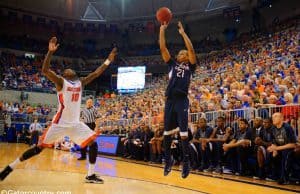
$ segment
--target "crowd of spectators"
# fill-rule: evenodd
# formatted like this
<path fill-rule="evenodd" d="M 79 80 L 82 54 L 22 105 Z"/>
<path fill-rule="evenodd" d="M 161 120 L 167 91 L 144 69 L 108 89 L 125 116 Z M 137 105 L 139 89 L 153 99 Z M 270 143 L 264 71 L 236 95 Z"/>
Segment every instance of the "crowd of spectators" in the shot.
<path fill-rule="evenodd" d="M 26 124 L 26 127 L 29 128 L 29 124 L 35 120 L 33 119 L 37 119 L 39 123 L 45 124 L 50 120 L 54 112 L 54 106 L 45 104 L 44 105 L 38 104 L 30 104 L 26 102 L 6 102 L 0 101 L 0 110 L 2 115 L 3 113 L 5 123 L 5 127 L 11 127 L 12 124 L 17 124 L 17 129 L 21 129 L 23 124 Z"/>
<path fill-rule="evenodd" d="M 47 79 L 42 75 L 41 71 L 42 63 L 42 59 L 38 57 L 34 59 L 31 59 L 24 56 L 16 56 L 15 54 L 2 52 L 1 57 L 0 65 L 5 67 L 2 76 L 3 76 L 2 85 L 3 88 L 18 90 L 28 91 L 49 92 L 55 92 L 53 83 Z M 53 68 L 57 73 L 61 73 L 61 66 L 54 62 L 53 64 Z"/>

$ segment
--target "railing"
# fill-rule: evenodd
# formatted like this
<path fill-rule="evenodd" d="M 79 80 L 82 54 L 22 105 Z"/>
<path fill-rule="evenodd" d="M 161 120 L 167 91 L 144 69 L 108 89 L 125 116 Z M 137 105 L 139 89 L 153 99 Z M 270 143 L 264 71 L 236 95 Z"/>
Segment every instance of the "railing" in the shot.
<path fill-rule="evenodd" d="M 50 115 L 35 114 L 17 113 L 8 113 L 7 112 L 6 117 L 9 117 L 9 119 L 11 122 L 12 123 L 22 123 L 27 124 L 32 123 L 36 118 L 38 121 L 38 122 L 43 124 L 45 123 L 52 118 L 52 114 Z"/>
<path fill-rule="evenodd" d="M 271 117 L 276 112 L 280 112 L 283 114 L 285 122 L 289 122 L 294 129 L 298 129 L 300 126 L 300 104 L 293 104 L 289 105 L 276 106 L 272 105 L 273 106 L 264 105 L 264 107 L 258 108 L 250 108 L 230 110 L 213 111 L 202 113 L 203 112 L 197 113 L 189 113 L 189 123 L 196 123 L 201 118 L 205 118 L 210 126 L 215 127 L 217 118 L 221 116 L 225 118 L 225 125 L 233 127 L 237 127 L 237 121 L 241 118 L 251 121 L 257 117 L 266 118 Z M 150 118 L 136 119 L 122 119 L 111 121 L 100 121 L 100 127 L 126 126 L 130 126 L 133 124 L 139 124 L 143 122 L 151 126 L 153 124 L 158 124 L 159 121 L 154 117 L 148 117 Z M 254 122 L 249 122 L 251 126 Z"/>
<path fill-rule="evenodd" d="M 135 118 L 133 119 L 125 119 L 113 120 L 101 121 L 100 120 L 99 127 L 107 128 L 106 127 L 123 126 L 123 127 L 135 125 L 139 125 L 143 124 L 147 125 L 151 125 L 151 119 L 147 118 Z"/>
<path fill-rule="evenodd" d="M 53 85 L 53 88 L 41 88 L 37 87 L 21 88 L 23 89 L 19 88 L 14 88 L 7 86 L 9 87 L 3 87 L 3 89 L 17 91 L 33 92 L 48 93 L 52 94 L 56 93 L 56 91 Z"/>
<path fill-rule="evenodd" d="M 218 111 L 211 111 L 203 113 L 191 113 L 189 116 L 189 121 L 192 123 L 196 123 L 199 119 L 200 118 L 205 118 L 207 121 L 208 125 L 212 126 L 212 127 L 216 125 L 216 121 L 218 117 L 224 117 L 225 119 L 225 125 L 230 126 L 232 126 L 238 119 L 243 118 L 249 120 L 251 120 L 258 116 L 257 111 L 257 109 L 253 108 L 248 108 L 246 109 L 224 110 Z"/>
<path fill-rule="evenodd" d="M 294 129 L 298 129 L 300 126 L 300 104 L 290 104 L 292 105 L 274 106 L 270 106 L 264 105 L 264 107 L 258 108 L 250 108 L 230 110 L 213 111 L 202 113 L 189 113 L 189 123 L 196 123 L 201 118 L 205 118 L 210 126 L 215 127 L 217 118 L 221 116 L 225 118 L 225 125 L 233 127 L 237 127 L 237 121 L 241 118 L 248 119 L 246 120 L 251 121 L 258 117 L 265 118 L 270 117 L 276 112 L 280 112 L 283 114 L 285 122 L 289 122 Z M 99 127 L 107 128 L 111 127 L 111 128 L 119 126 L 128 127 L 126 126 L 139 125 L 144 124 L 149 126 L 159 124 L 162 120 L 162 118 L 154 117 L 149 117 L 145 118 L 124 119 L 108 120 L 100 120 Z M 36 114 L 38 115 L 30 114 L 8 113 L 7 115 L 9 116 L 12 123 L 21 123 L 28 124 L 32 123 L 34 119 L 38 119 L 39 122 L 43 124 L 52 119 L 52 115 L 48 115 Z M 252 122 L 249 123 L 252 125 Z"/>

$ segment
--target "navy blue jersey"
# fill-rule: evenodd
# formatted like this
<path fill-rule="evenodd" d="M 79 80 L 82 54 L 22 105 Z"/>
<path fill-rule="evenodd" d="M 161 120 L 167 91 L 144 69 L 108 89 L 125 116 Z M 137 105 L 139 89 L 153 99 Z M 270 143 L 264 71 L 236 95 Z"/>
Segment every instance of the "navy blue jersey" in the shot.
<path fill-rule="evenodd" d="M 240 130 L 237 131 L 235 136 L 234 139 L 238 140 L 242 140 L 246 139 L 251 140 L 252 136 L 252 131 L 249 129 L 247 129 L 243 132 Z"/>
<path fill-rule="evenodd" d="M 273 141 L 272 143 L 278 146 L 287 145 L 285 144 L 292 143 L 296 143 L 296 138 L 295 133 L 294 133 L 292 128 L 289 124 L 285 123 L 279 128 L 278 128 L 274 126 L 273 133 Z"/>
<path fill-rule="evenodd" d="M 187 63 L 179 63 L 172 59 L 170 59 L 167 63 L 169 66 L 169 83 L 165 95 L 169 97 L 185 97 L 188 95 L 188 91 L 192 74 L 195 70 L 196 65 L 195 64 Z"/>
<path fill-rule="evenodd" d="M 261 139 L 265 142 L 272 142 L 272 131 L 274 130 L 272 126 L 271 128 L 267 129 L 262 128 L 260 131 L 259 137 L 261 137 Z"/>
<path fill-rule="evenodd" d="M 226 128 L 222 129 L 223 128 L 217 128 L 216 133 L 214 138 L 221 139 L 223 139 L 225 136 L 226 132 Z"/>
<path fill-rule="evenodd" d="M 207 126 L 206 126 L 204 130 L 200 128 L 197 129 L 197 133 L 196 131 L 194 138 L 195 136 L 195 139 L 204 138 L 209 138 L 211 135 L 213 131 L 213 129 L 211 127 Z"/>

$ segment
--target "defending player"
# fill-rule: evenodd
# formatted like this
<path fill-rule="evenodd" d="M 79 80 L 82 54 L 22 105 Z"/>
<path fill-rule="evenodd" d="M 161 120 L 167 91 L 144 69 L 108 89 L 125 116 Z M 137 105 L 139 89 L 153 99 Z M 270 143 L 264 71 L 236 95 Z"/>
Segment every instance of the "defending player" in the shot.
<path fill-rule="evenodd" d="M 30 148 L 26 151 L 18 158 L 4 169 L 0 174 L 0 180 L 3 181 L 13 170 L 18 164 L 40 153 L 44 147 L 50 147 L 56 140 L 68 135 L 74 142 L 82 147 L 89 146 L 89 159 L 88 174 L 85 180 L 89 183 L 103 183 L 103 181 L 100 177 L 96 176 L 94 171 L 98 149 L 97 143 L 94 141 L 98 135 L 82 122 L 80 122 L 80 111 L 81 99 L 83 87 L 91 82 L 96 78 L 101 75 L 104 70 L 108 67 L 111 61 L 113 61 L 116 55 L 116 48 L 113 49 L 109 55 L 108 59 L 99 67 L 93 72 L 86 77 L 78 78 L 75 72 L 71 69 L 65 69 L 62 77 L 57 75 L 54 71 L 50 70 L 50 60 L 53 54 L 57 49 L 59 45 L 56 37 L 52 37 L 49 42 L 48 52 L 43 63 L 42 72 L 46 77 L 54 83 L 57 91 L 58 101 L 59 101 L 58 110 L 52 121 L 52 123 L 48 130 L 44 132 L 39 144 Z"/>

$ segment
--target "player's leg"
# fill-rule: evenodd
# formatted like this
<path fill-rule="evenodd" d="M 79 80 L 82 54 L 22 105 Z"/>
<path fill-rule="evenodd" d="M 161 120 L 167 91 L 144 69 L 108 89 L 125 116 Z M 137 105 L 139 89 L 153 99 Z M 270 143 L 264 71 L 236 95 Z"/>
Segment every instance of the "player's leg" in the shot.
<path fill-rule="evenodd" d="M 174 130 L 177 126 L 176 119 L 176 113 L 173 112 L 173 103 L 171 100 L 167 100 L 165 104 L 164 121 L 164 142 L 163 146 L 164 146 L 165 157 L 164 176 L 167 176 L 171 171 L 174 161 L 171 155 L 171 154 L 172 134 L 176 131 Z"/>
<path fill-rule="evenodd" d="M 191 143 L 189 144 L 190 154 L 190 158 L 192 169 L 194 170 L 198 169 L 199 165 L 200 167 L 199 155 L 201 155 L 201 150 L 197 148 L 199 148 L 199 143 Z"/>
<path fill-rule="evenodd" d="M 177 121 L 179 125 L 180 130 L 180 134 L 182 147 L 183 161 L 182 174 L 182 178 L 186 178 L 189 174 L 190 170 L 190 166 L 189 155 L 190 155 L 188 133 L 188 115 L 189 101 L 186 97 L 186 99 L 178 100 L 176 103 L 175 108 L 177 115 Z"/>
<path fill-rule="evenodd" d="M 232 148 L 230 149 L 226 152 L 227 160 L 229 163 L 230 168 L 233 174 L 239 175 L 240 173 L 240 169 L 238 165 L 239 161 L 240 162 L 238 157 L 237 154 L 237 150 L 236 148 Z"/>
<path fill-rule="evenodd" d="M 47 147 L 46 146 L 48 145 L 44 144 L 44 146 L 43 143 L 46 139 L 47 143 L 49 140 L 50 142 L 56 137 L 57 133 L 55 128 L 51 127 L 49 129 L 45 130 L 43 135 L 41 139 L 41 143 L 38 144 L 40 145 L 35 145 L 31 147 L 27 150 L 19 157 L 14 161 L 4 168 L 0 173 L 0 180 L 2 181 L 15 169 L 18 164 L 31 158 L 39 154 L 43 150 L 43 146 Z"/>
<path fill-rule="evenodd" d="M 244 147 L 241 146 L 237 147 L 237 155 L 239 159 L 239 163 L 238 165 L 240 168 L 240 174 L 243 176 L 248 175 L 252 175 L 249 173 L 251 173 L 249 168 L 248 161 L 249 158 L 251 154 L 251 148 L 247 147 Z"/>
<path fill-rule="evenodd" d="M 157 140 L 153 140 L 150 144 L 151 148 L 151 153 L 152 151 L 151 156 L 151 162 L 155 163 L 156 161 L 156 156 L 157 152 L 156 148 L 157 148 L 156 144 Z"/>
<path fill-rule="evenodd" d="M 282 150 L 281 153 L 281 160 L 280 173 L 280 177 L 278 181 L 278 184 L 289 184 L 289 177 L 290 171 L 290 167 L 291 166 L 287 165 L 292 153 L 295 150 L 293 149 L 285 149 L 287 150 Z"/>
<path fill-rule="evenodd" d="M 0 180 L 3 181 L 15 168 L 18 164 L 32 157 L 37 155 L 42 151 L 42 147 L 34 145 L 34 146 L 25 151 L 23 154 L 14 161 L 5 167 L 0 173 Z"/>
<path fill-rule="evenodd" d="M 145 142 L 144 146 L 143 147 L 143 158 L 145 162 L 151 161 L 150 160 L 150 146 L 148 142 Z"/>
<path fill-rule="evenodd" d="M 86 160 L 87 151 L 87 147 L 82 147 L 84 148 L 80 148 L 80 152 L 81 154 L 80 158 L 77 159 L 80 160 Z"/>
<path fill-rule="evenodd" d="M 214 158 L 212 162 L 209 164 L 208 168 L 204 169 L 204 172 L 212 172 L 218 169 L 222 168 L 222 159 L 224 158 L 222 158 L 224 154 L 223 149 L 223 143 L 221 142 L 213 142 L 212 145 L 212 149 L 211 153 L 213 158 Z"/>
<path fill-rule="evenodd" d="M 100 177 L 96 176 L 95 171 L 95 166 L 98 153 L 98 148 L 97 141 L 96 143 L 93 139 L 88 145 L 89 149 L 88 156 L 89 154 L 89 162 L 88 171 L 86 179 L 87 184 L 88 183 L 104 183 L 104 182 Z"/>
<path fill-rule="evenodd" d="M 260 145 L 257 149 L 256 154 L 257 152 L 257 165 L 256 176 L 253 177 L 256 179 L 263 179 L 264 175 L 264 165 L 266 157 L 266 151 L 265 147 L 261 146 Z"/>
<path fill-rule="evenodd" d="M 84 147 L 80 149 L 80 151 L 81 155 L 79 159 L 78 157 L 78 160 L 86 160 L 87 152 L 87 147 Z M 94 130 L 96 126 L 95 123 L 90 123 L 86 125 L 92 130 Z"/>
<path fill-rule="evenodd" d="M 162 162 L 162 141 L 158 140 L 157 142 L 156 140 L 156 148 L 158 156 L 157 157 L 157 162 L 161 164 Z"/>
<path fill-rule="evenodd" d="M 77 144 L 81 146 L 79 147 L 84 147 L 89 146 L 89 151 L 88 153 L 89 157 L 89 161 L 88 172 L 85 181 L 88 183 L 96 183 L 100 184 L 104 182 L 104 181 L 95 174 L 95 165 L 98 152 L 98 146 L 96 142 L 94 141 L 97 137 L 97 134 L 86 125 L 81 122 L 77 124 L 71 129 L 72 131 L 70 134 L 70 139 L 71 139 Z"/>

